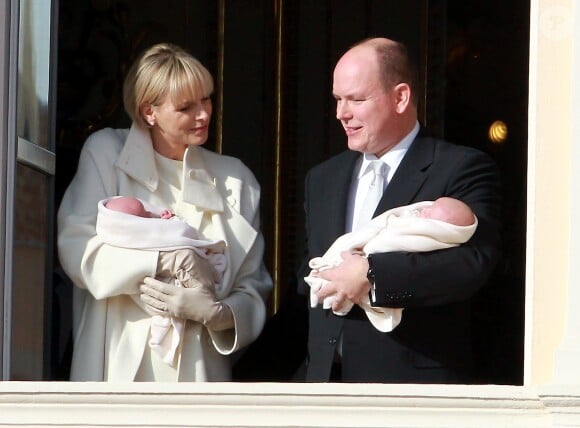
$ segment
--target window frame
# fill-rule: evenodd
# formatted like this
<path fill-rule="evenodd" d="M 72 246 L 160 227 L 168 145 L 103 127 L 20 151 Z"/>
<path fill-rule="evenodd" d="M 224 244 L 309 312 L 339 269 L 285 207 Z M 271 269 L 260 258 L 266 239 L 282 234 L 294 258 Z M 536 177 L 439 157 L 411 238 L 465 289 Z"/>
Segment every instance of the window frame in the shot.
<path fill-rule="evenodd" d="M 45 148 L 18 135 L 19 95 L 19 61 L 21 45 L 21 15 L 24 1 L 32 8 L 36 5 L 48 6 L 45 0 L 0 0 L 0 23 L 5 30 L 0 33 L 0 44 L 4 53 L 0 59 L 0 99 L 5 100 L 0 105 L 0 139 L 4 141 L 0 150 L 0 169 L 6 173 L 0 176 L 0 225 L 4 226 L 0 231 L 0 253 L 3 261 L 0 265 L 0 276 L 3 280 L 0 286 L 0 306 L 2 313 L 0 320 L 0 343 L 1 375 L 2 380 L 10 380 L 12 368 L 11 354 L 12 350 L 13 311 L 12 304 L 14 274 L 13 276 L 14 256 L 16 171 L 18 164 L 30 167 L 48 177 L 46 216 L 45 221 L 49 232 L 45 238 L 46 252 L 45 261 L 44 283 L 40 285 L 45 289 L 47 298 L 43 301 L 45 317 L 42 334 L 45 341 L 50 329 L 50 313 L 47 309 L 51 306 L 50 292 L 53 260 L 53 238 L 52 226 L 54 222 L 54 178 L 56 165 L 54 116 L 56 109 L 56 87 L 55 70 L 57 54 L 56 47 L 57 12 L 58 0 L 52 0 L 48 3 L 50 36 L 48 40 L 46 59 L 48 64 L 41 64 L 32 72 L 47 74 L 46 98 L 34 98 L 38 102 L 46 102 L 46 125 L 47 131 Z M 50 362 L 46 356 L 43 360 L 43 372 L 47 372 Z M 35 43 L 30 43 L 24 48 L 29 48 Z"/>

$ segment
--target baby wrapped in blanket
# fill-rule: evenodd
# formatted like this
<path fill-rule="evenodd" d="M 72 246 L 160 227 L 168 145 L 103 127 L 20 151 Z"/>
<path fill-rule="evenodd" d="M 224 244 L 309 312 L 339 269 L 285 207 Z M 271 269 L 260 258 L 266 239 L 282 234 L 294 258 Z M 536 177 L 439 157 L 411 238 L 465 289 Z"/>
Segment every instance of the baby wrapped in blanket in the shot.
<path fill-rule="evenodd" d="M 223 273 L 226 269 L 225 242 L 220 240 L 207 240 L 202 238 L 196 229 L 166 209 L 154 206 L 137 198 L 125 196 L 119 196 L 99 201 L 96 228 L 97 233 L 105 243 L 119 247 L 157 251 L 162 255 L 178 249 L 188 249 L 207 259 L 213 266 L 218 275 L 215 279 L 216 292 L 218 296 Z M 152 315 L 149 346 L 162 357 L 165 363 L 173 366 L 185 324 L 185 320 L 161 315 Z M 157 271 L 157 278 L 169 282 L 173 282 L 175 286 L 188 288 L 192 286 L 197 279 L 194 265 L 168 263 Z M 138 295 L 132 295 L 133 299 L 139 306 L 143 307 Z"/>
<path fill-rule="evenodd" d="M 477 218 L 466 204 L 454 198 L 442 197 L 434 201 L 426 201 L 391 209 L 376 217 L 366 224 L 351 232 L 339 236 L 322 257 L 316 257 L 310 260 L 309 267 L 313 270 L 304 279 L 311 288 L 310 293 L 311 306 L 316 307 L 319 303 L 316 293 L 329 281 L 316 276 L 317 272 L 339 265 L 342 260 L 341 255 L 342 251 L 358 252 L 365 256 L 373 253 L 399 251 L 410 252 L 427 252 L 457 246 L 468 241 L 477 229 Z M 382 332 L 392 331 L 401 321 L 403 308 L 371 307 L 368 296 L 360 305 L 375 328 Z M 334 314 L 344 316 L 353 308 L 353 302 L 347 301 Z M 324 299 L 323 308 L 330 309 L 336 296 L 331 295 Z"/>

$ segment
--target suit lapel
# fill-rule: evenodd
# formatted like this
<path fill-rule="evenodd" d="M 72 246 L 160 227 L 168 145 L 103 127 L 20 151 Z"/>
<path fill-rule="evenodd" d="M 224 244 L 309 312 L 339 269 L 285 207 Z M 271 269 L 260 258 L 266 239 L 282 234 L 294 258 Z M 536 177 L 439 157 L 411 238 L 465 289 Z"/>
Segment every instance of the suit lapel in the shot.
<path fill-rule="evenodd" d="M 321 171 L 325 181 L 321 185 L 317 194 L 322 196 L 318 203 L 325 205 L 311 211 L 319 213 L 327 213 L 321 219 L 311 219 L 319 230 L 321 239 L 318 243 L 326 250 L 338 236 L 344 233 L 349 192 L 354 168 L 361 153 L 347 150 L 337 162 L 327 164 L 327 170 Z M 433 163 L 435 145 L 422 129 L 414 140 L 386 189 L 375 211 L 375 216 L 391 208 L 412 203 L 414 199 L 429 177 L 429 166 Z M 317 191 L 311 186 L 311 191 Z M 337 210 L 336 207 L 343 207 Z"/>
<path fill-rule="evenodd" d="M 428 167 L 432 164 L 434 155 L 434 144 L 430 144 L 429 138 L 420 135 L 414 140 L 386 189 L 377 207 L 375 214 L 376 215 L 394 207 L 410 204 L 423 186 L 429 176 Z"/>
<path fill-rule="evenodd" d="M 335 210 L 319 220 L 319 224 L 324 231 L 325 241 L 330 245 L 335 238 L 345 232 L 346 220 L 346 215 L 348 204 L 349 190 L 351 185 L 352 175 L 356 162 L 361 154 L 357 152 L 350 151 L 345 153 L 344 160 L 342 158 L 335 169 L 334 165 L 327 175 L 328 179 L 327 184 L 324 188 L 327 194 L 322 203 L 328 205 L 319 212 L 326 212 L 330 209 Z"/>

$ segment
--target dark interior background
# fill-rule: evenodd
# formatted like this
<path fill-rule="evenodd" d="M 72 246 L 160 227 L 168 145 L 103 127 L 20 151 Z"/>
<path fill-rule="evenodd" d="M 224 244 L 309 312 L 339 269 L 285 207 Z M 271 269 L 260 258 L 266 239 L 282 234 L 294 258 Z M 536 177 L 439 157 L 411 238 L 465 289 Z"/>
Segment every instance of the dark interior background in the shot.
<path fill-rule="evenodd" d="M 529 14 L 529 0 L 475 0 L 468 2 L 457 0 L 362 0 L 355 2 L 335 0 L 234 0 L 167 0 L 163 2 L 148 0 L 59 0 L 56 207 L 75 171 L 82 144 L 90 133 L 103 127 L 129 127 L 129 121 L 122 108 L 121 87 L 124 73 L 139 52 L 154 43 L 167 40 L 187 48 L 209 68 L 218 83 L 213 106 L 223 99 L 223 105 L 215 109 L 211 135 L 206 146 L 240 158 L 253 170 L 262 187 L 262 222 L 268 250 L 265 259 L 276 279 L 278 299 L 271 303 L 272 315 L 284 306 L 285 297 L 294 287 L 294 273 L 300 261 L 303 233 L 302 190 L 304 177 L 309 167 L 346 148 L 345 138 L 335 118 L 331 86 L 332 69 L 340 54 L 356 41 L 368 36 L 385 36 L 405 42 L 421 69 L 421 121 L 436 135 L 456 143 L 476 147 L 491 154 L 499 164 L 503 180 L 504 212 L 504 257 L 490 283 L 473 301 L 477 316 L 474 323 L 479 372 L 476 382 L 523 384 L 523 331 L 526 193 Z M 65 334 L 70 322 L 70 286 L 56 262 L 55 271 L 54 339 L 49 345 L 54 362 L 46 377 L 53 379 L 67 379 L 71 347 L 70 336 Z M 490 124 L 498 119 L 508 124 L 508 138 L 501 144 L 492 143 L 487 136 Z M 239 380 L 265 379 L 242 363 L 236 371 Z M 270 371 L 269 380 L 287 380 L 283 374 Z"/>

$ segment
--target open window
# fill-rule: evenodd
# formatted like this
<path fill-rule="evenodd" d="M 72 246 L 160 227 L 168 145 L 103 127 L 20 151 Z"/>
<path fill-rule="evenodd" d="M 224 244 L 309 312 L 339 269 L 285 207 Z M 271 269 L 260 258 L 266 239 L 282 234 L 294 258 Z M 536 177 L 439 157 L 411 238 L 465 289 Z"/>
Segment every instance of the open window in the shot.
<path fill-rule="evenodd" d="M 330 78 L 337 56 L 352 43 L 366 36 L 383 35 L 404 40 L 419 62 L 424 93 L 421 109 L 422 121 L 438 135 L 485 150 L 497 160 L 503 173 L 505 210 L 505 257 L 490 285 L 476 299 L 479 317 L 474 327 L 479 335 L 481 382 L 521 384 L 523 365 L 523 335 L 527 113 L 529 20 L 529 0 L 472 2 L 468 7 L 461 1 L 429 2 L 425 0 L 344 2 L 274 1 L 260 0 L 253 3 L 206 0 L 179 2 L 170 9 L 153 0 L 78 1 L 4 0 L 13 17 L 10 37 L 19 42 L 4 41 L 6 46 L 14 46 L 4 78 L 10 82 L 6 90 L 15 107 L 5 123 L 12 146 L 2 149 L 7 191 L 4 304 L 4 379 L 66 379 L 70 354 L 71 284 L 59 269 L 54 247 L 54 217 L 62 194 L 73 176 L 83 142 L 90 133 L 105 126 L 124 127 L 130 125 L 121 105 L 121 85 L 125 70 L 141 49 L 157 41 L 172 41 L 189 49 L 207 65 L 216 79 L 215 109 L 209 147 L 242 159 L 253 170 L 262 186 L 263 227 L 268 247 L 266 261 L 277 283 L 271 306 L 274 313 L 282 303 L 286 291 L 292 284 L 303 240 L 302 201 L 303 177 L 309 167 L 344 148 L 344 139 L 335 120 Z M 489 127 L 498 119 L 507 124 L 509 138 L 500 143 L 489 140 Z M 495 361 L 501 358 L 504 363 L 498 372 Z M 251 117 L 253 126 L 245 126 L 246 117 Z M 58 56 L 58 74 L 54 68 Z"/>

